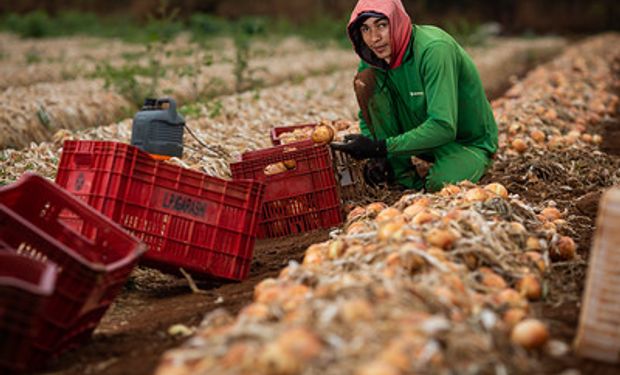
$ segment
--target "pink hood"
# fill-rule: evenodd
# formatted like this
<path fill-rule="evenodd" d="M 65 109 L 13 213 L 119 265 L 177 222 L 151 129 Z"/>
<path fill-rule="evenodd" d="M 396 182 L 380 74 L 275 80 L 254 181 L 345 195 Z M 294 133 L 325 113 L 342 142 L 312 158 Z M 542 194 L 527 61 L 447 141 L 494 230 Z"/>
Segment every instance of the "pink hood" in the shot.
<path fill-rule="evenodd" d="M 348 27 L 348 34 L 358 55 L 364 60 L 373 65 L 377 65 L 372 61 L 368 60 L 369 50 L 361 39 L 358 27 L 352 27 L 360 14 L 370 11 L 383 14 L 389 19 L 390 27 L 392 58 L 389 68 L 394 69 L 401 65 L 404 56 L 412 34 L 412 27 L 411 20 L 400 0 L 359 0 L 351 15 Z"/>

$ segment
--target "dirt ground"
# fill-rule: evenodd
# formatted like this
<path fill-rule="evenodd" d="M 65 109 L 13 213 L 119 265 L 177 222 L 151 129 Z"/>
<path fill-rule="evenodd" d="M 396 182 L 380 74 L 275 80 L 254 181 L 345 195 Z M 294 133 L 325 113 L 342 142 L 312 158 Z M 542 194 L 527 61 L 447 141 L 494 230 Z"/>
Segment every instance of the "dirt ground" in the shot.
<path fill-rule="evenodd" d="M 168 328 L 176 323 L 190 327 L 198 325 L 206 312 L 222 307 L 235 314 L 251 300 L 254 286 L 262 279 L 275 275 L 291 260 L 299 261 L 308 245 L 328 239 L 328 231 L 319 231 L 299 236 L 273 240 L 258 240 L 254 251 L 255 255 L 249 278 L 242 283 L 210 283 L 198 281 L 198 286 L 205 293 L 192 293 L 186 279 L 163 275 L 143 268 L 137 271 L 104 318 L 91 342 L 78 349 L 68 352 L 51 362 L 47 371 L 38 374 L 71 375 L 75 374 L 140 375 L 152 374 L 163 352 L 182 343 L 187 338 L 168 335 Z M 518 194 L 532 205 L 554 200 L 559 208 L 566 209 L 570 231 L 566 233 L 575 239 L 582 259 L 586 260 L 591 243 L 598 202 L 602 191 L 611 185 L 612 176 L 620 170 L 620 110 L 614 118 L 595 125 L 604 136 L 603 153 L 596 153 L 589 149 L 568 151 L 563 153 L 508 157 L 496 162 L 482 182 L 496 181 L 504 184 L 513 193 Z M 554 266 L 552 279 L 548 280 L 549 298 L 534 306 L 539 316 L 550 325 L 553 337 L 570 343 L 575 335 L 579 317 L 580 302 L 587 266 L 584 261 L 568 265 L 559 263 Z M 572 355 L 556 358 L 540 355 L 540 373 L 555 374 L 570 369 L 579 370 L 581 374 L 620 374 L 620 367 L 582 359 Z"/>

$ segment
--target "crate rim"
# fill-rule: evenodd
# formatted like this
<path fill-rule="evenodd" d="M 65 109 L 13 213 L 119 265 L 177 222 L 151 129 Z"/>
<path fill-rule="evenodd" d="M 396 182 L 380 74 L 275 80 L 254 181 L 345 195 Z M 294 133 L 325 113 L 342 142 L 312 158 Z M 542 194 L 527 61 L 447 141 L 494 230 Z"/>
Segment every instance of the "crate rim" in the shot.
<path fill-rule="evenodd" d="M 65 147 L 80 144 L 103 144 L 112 145 L 115 147 L 119 146 L 130 150 L 134 150 L 140 154 L 151 159 L 156 162 L 161 162 L 160 160 L 154 159 L 146 152 L 135 146 L 122 142 L 102 140 L 64 140 L 62 151 L 64 151 Z M 239 183 L 246 183 L 250 185 L 265 185 L 264 182 L 259 180 L 246 178 L 238 179 L 228 179 L 216 176 L 212 176 L 202 172 L 172 164 L 164 164 L 180 168 L 184 171 L 188 172 L 201 174 L 204 178 L 221 180 L 228 183 L 232 182 L 236 184 Z M 70 150 L 73 152 L 80 152 L 76 150 Z M 251 187 L 254 189 L 257 187 Z"/>
<path fill-rule="evenodd" d="M 29 181 L 33 181 L 38 184 L 42 184 L 46 185 L 52 190 L 66 199 L 75 202 L 90 214 L 95 216 L 109 225 L 127 239 L 132 241 L 136 244 L 130 253 L 118 260 L 107 264 L 103 264 L 89 261 L 85 257 L 38 228 L 33 228 L 35 232 L 42 236 L 44 240 L 61 249 L 82 264 L 98 272 L 110 272 L 124 267 L 142 256 L 148 249 L 145 243 L 105 216 L 90 206 L 80 200 L 56 184 L 33 172 L 26 172 L 21 176 L 19 180 L 9 185 L 0 187 L 0 193 L 16 189 Z M 30 223 L 19 215 L 14 214 L 13 217 L 25 226 Z M 11 209 L 2 204 L 11 213 Z"/>

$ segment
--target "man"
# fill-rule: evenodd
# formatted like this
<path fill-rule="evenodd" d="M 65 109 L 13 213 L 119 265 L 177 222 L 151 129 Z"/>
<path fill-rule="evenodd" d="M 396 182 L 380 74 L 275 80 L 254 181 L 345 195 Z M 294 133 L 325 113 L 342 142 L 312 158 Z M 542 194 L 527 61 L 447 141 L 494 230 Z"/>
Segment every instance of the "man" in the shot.
<path fill-rule="evenodd" d="M 367 164 L 366 177 L 371 183 L 386 182 L 398 184 L 411 189 L 433 191 L 439 190 L 446 184 L 467 180 L 476 183 L 490 165 L 492 155 L 496 152 L 498 139 L 497 128 L 490 105 L 485 95 L 478 72 L 472 60 L 451 36 L 437 27 L 413 25 L 400 0 L 360 0 L 352 13 L 348 28 L 348 34 L 361 61 L 354 82 L 354 87 L 360 108 L 360 122 L 361 134 L 349 135 L 343 143 L 332 144 L 333 148 L 347 153 L 357 159 L 373 159 Z M 412 155 L 433 163 L 426 178 L 418 175 L 411 162 Z"/>

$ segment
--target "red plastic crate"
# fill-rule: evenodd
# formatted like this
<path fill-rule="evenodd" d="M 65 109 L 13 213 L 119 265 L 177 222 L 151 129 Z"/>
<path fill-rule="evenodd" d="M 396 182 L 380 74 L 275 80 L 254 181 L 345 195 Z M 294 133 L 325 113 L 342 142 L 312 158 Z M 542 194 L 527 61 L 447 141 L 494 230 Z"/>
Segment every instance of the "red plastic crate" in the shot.
<path fill-rule="evenodd" d="M 334 150 L 330 150 L 332 154 L 334 169 L 339 186 L 340 196 L 344 202 L 357 199 L 367 193 L 366 187 L 361 169 L 353 167 L 353 163 L 360 163 L 354 161 L 350 156 L 343 152 Z M 284 134 L 301 128 L 314 127 L 318 124 L 301 124 L 285 126 L 277 126 L 272 128 L 270 132 L 270 137 L 271 141 L 274 146 L 281 145 L 280 136 Z"/>
<path fill-rule="evenodd" d="M 45 325 L 42 316 L 45 306 L 55 287 L 58 270 L 55 264 L 22 256 L 8 251 L 0 243 L 0 370 L 17 371 L 24 371 L 33 368 L 33 364 L 42 364 L 50 357 L 51 353 L 33 345 L 42 329 Z M 6 206 L 0 209 L 5 210 Z"/>
<path fill-rule="evenodd" d="M 148 154 L 137 148 L 123 143 L 92 141 L 67 141 L 64 145 L 56 182 L 129 230 L 148 245 L 149 249 L 143 258 L 144 262 L 165 271 L 178 272 L 179 267 L 194 274 L 232 280 L 243 280 L 249 272 L 264 189 L 264 184 L 257 181 L 228 181 L 152 159 Z"/>
<path fill-rule="evenodd" d="M 342 221 L 341 209 L 336 180 L 334 175 L 331 158 L 328 146 L 316 146 L 310 140 L 262 150 L 242 154 L 242 161 L 230 165 L 233 178 L 251 178 L 266 182 L 266 188 L 258 237 L 276 237 L 339 225 Z M 264 170 L 268 165 L 288 160 L 295 160 L 296 165 L 294 169 L 275 175 L 265 175 Z"/>
<path fill-rule="evenodd" d="M 62 350 L 79 344 L 88 337 L 122 287 L 141 254 L 146 250 L 145 246 L 114 223 L 55 184 L 33 174 L 26 174 L 16 183 L 0 188 L 0 249 L 37 260 L 52 261 L 59 269 L 55 290 L 41 312 L 44 328 L 40 329 L 32 345 L 45 351 L 58 353 Z M 89 329 L 80 336 L 73 339 L 72 331 L 89 323 Z M 71 222 L 63 220 L 68 216 L 72 217 Z M 76 230 L 76 222 L 80 228 Z"/>

